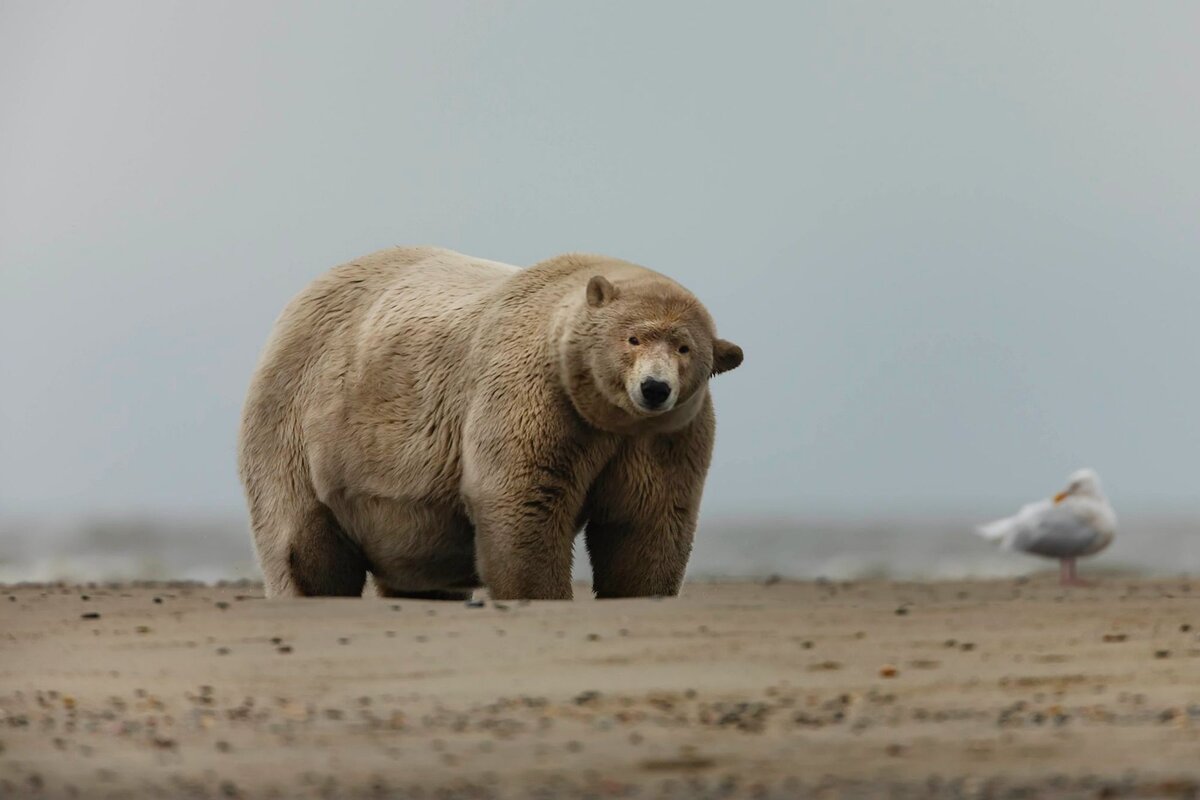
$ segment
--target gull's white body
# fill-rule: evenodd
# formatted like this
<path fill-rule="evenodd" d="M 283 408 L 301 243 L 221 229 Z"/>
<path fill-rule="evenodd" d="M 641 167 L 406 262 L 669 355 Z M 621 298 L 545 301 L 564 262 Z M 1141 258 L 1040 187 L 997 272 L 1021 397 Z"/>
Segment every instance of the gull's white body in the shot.
<path fill-rule="evenodd" d="M 977 534 L 996 542 L 1004 549 L 1059 559 L 1063 565 L 1063 579 L 1065 583 L 1075 582 L 1074 559 L 1096 554 L 1109 546 L 1116 534 L 1117 522 L 1114 510 L 1101 491 L 1098 477 L 1092 470 L 1081 470 L 1071 476 L 1069 486 L 1054 499 L 1043 500 L 1023 506 L 1016 515 L 977 527 Z"/>

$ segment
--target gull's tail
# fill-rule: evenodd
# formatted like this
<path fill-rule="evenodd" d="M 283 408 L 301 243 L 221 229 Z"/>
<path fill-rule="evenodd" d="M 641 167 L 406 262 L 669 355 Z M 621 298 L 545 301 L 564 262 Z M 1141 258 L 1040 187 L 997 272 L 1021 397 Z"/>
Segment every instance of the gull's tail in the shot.
<path fill-rule="evenodd" d="M 1006 518 L 993 522 L 978 526 L 974 529 L 977 534 L 988 540 L 999 542 L 1003 542 L 1008 539 L 1015 532 L 1016 522 L 1013 518 Z"/>

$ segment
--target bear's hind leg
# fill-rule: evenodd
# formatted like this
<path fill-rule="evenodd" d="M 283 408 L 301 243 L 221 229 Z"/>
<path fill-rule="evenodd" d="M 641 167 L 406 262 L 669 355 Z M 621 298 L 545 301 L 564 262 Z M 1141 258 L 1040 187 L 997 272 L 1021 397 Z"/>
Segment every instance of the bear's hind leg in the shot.
<path fill-rule="evenodd" d="M 278 535 L 271 537 L 257 536 L 268 597 L 289 596 L 362 596 L 368 565 L 361 551 L 348 540 L 330 510 L 321 504 L 304 514 L 300 522 L 290 524 Z"/>

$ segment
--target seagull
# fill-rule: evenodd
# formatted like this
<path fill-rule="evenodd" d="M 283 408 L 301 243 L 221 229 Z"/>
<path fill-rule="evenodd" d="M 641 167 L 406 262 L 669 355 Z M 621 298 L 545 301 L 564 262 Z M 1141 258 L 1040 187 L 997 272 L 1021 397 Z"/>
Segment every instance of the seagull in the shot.
<path fill-rule="evenodd" d="M 1067 487 L 1052 498 L 1023 506 L 1016 515 L 980 526 L 975 531 L 983 537 L 999 543 L 1003 549 L 1020 551 L 1060 560 L 1060 581 L 1062 585 L 1080 585 L 1075 566 L 1076 558 L 1097 554 L 1111 543 L 1116 533 L 1117 521 L 1112 507 L 1101 491 L 1099 477 L 1093 469 L 1081 469 L 1070 475 Z"/>

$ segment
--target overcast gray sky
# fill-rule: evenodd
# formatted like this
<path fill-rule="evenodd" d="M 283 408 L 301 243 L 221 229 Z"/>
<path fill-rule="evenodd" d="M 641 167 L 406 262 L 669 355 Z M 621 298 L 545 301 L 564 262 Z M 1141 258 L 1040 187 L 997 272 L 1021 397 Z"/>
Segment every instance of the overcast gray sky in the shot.
<path fill-rule="evenodd" d="M 990 510 L 1050 490 L 1075 466 L 1098 467 L 1120 505 L 1148 510 L 1197 509 L 1200 321 L 1200 3 L 465 3 L 5 2 L 0 4 L 0 510 L 22 513 L 146 510 L 238 512 L 234 449 L 240 402 L 259 349 L 284 302 L 324 268 L 389 245 L 429 243 L 523 265 L 569 250 L 598 251 L 643 263 L 678 278 L 707 302 L 724 336 L 745 346 L 746 365 L 716 382 L 720 439 L 705 501 L 710 514 Z"/>

